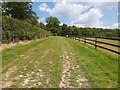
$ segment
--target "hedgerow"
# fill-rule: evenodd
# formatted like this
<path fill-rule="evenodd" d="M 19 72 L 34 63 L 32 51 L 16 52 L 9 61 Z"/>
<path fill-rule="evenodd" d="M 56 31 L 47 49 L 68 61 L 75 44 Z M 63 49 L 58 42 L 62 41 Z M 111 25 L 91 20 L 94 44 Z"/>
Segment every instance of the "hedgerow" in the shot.
<path fill-rule="evenodd" d="M 22 40 L 22 41 L 25 40 L 31 40 L 38 39 L 43 37 L 50 36 L 51 34 L 50 32 L 37 27 L 32 25 L 26 21 L 24 21 L 8 17 L 3 17 L 2 20 L 2 43 L 7 43 L 16 42 Z"/>

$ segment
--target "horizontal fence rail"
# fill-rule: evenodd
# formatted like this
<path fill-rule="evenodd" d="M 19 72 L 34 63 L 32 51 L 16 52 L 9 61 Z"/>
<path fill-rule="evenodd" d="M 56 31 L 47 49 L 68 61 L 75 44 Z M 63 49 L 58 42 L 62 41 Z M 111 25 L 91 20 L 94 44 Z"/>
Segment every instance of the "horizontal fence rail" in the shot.
<path fill-rule="evenodd" d="M 85 37 L 79 36 L 69 36 L 70 38 L 74 38 L 74 39 L 85 43 L 83 44 L 87 44 L 86 43 L 94 46 L 96 50 L 97 48 L 97 47 L 110 51 L 115 53 L 120 54 L 119 49 L 120 51 L 120 45 L 112 44 L 107 42 L 99 41 L 98 40 L 98 39 L 102 39 L 111 40 L 118 41 L 119 43 L 120 39 L 120 38 L 116 37 L 118 38 L 112 37 L 89 37 L 83 36 Z M 107 45 L 118 48 L 118 50 L 117 51 L 110 48 L 103 46 L 106 45 Z M 102 46 L 98 45 L 100 44 L 105 44 Z M 94 38 L 94 40 L 92 39 L 89 38 Z"/>

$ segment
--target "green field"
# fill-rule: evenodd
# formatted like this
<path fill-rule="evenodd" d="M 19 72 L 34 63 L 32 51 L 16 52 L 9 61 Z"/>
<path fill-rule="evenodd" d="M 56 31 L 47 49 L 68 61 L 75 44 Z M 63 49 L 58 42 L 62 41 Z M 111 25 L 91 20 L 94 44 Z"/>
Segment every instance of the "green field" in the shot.
<path fill-rule="evenodd" d="M 39 87 L 43 87 L 47 88 L 47 87 L 51 88 L 64 87 L 73 87 L 88 88 L 92 87 L 93 88 L 117 88 L 118 86 L 118 62 L 119 61 L 114 58 L 102 53 L 95 49 L 88 46 L 86 46 L 77 41 L 68 38 L 60 37 L 54 37 L 53 36 L 46 38 L 38 40 L 40 41 L 35 41 L 28 44 L 18 46 L 7 49 L 2 51 L 2 76 L 3 86 L 6 87 L 13 87 L 20 88 L 18 87 L 28 88 L 33 87 L 37 88 Z"/>
<path fill-rule="evenodd" d="M 113 40 L 105 39 L 97 38 L 98 41 L 106 42 L 112 44 L 119 45 L 118 42 L 118 40 Z M 87 38 L 90 39 L 95 40 L 95 38 Z"/>
<path fill-rule="evenodd" d="M 97 47 L 97 51 L 98 50 L 104 53 L 109 55 L 110 56 L 115 57 L 113 58 L 118 58 L 118 54 L 104 49 Z M 105 42 L 111 44 L 119 45 L 119 44 L 117 40 L 113 40 L 105 39 L 97 38 L 97 41 Z M 111 49 L 119 52 L 119 48 L 114 46 L 107 45 L 105 44 L 97 43 L 97 45 L 108 48 L 109 49 Z M 85 41 L 90 42 L 94 44 L 95 44 L 95 42 L 87 40 Z M 89 44 L 86 43 L 86 45 L 94 47 L 93 45 Z M 95 40 L 95 38 L 89 38 L 87 39 Z M 85 39 L 81 39 L 79 40 L 83 40 Z M 80 42 L 83 43 L 85 42 Z M 79 38 L 78 37 L 78 39 L 79 39 Z"/>

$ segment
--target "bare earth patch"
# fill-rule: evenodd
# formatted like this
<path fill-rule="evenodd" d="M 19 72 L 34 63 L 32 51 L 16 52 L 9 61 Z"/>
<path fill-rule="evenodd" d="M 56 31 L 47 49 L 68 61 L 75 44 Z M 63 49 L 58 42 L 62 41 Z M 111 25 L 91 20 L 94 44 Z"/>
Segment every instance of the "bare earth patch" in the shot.
<path fill-rule="evenodd" d="M 66 51 L 64 51 L 63 56 L 63 68 L 61 81 L 59 87 L 62 88 L 70 88 L 71 87 L 70 84 L 70 66 L 69 57 Z"/>
<path fill-rule="evenodd" d="M 23 75 L 22 76 L 22 72 L 25 72 L 27 70 L 28 67 L 29 69 L 29 67 L 32 63 L 36 63 L 37 64 L 34 66 L 37 70 L 36 65 L 39 64 L 39 62 L 34 60 L 31 60 L 30 62 L 23 66 L 23 70 L 21 73 L 21 74 L 18 75 L 14 78 L 12 79 L 19 81 L 19 82 L 18 86 L 25 88 L 30 88 L 35 87 L 43 85 L 42 84 L 41 80 L 45 75 L 42 69 L 39 68 L 36 72 L 36 70 L 34 71 L 30 71 L 25 73 L 27 74 Z M 41 57 L 42 58 L 43 58 L 48 54 L 48 50 L 46 51 L 45 52 Z M 26 59 L 26 56 L 24 55 L 20 55 L 21 57 L 25 57 Z M 48 80 L 47 78 L 46 83 L 49 83 L 49 79 Z M 13 83 L 14 86 L 16 83 Z M 52 63 L 51 61 L 50 64 Z"/>
<path fill-rule="evenodd" d="M 16 66 L 11 67 L 8 71 L 5 72 L 7 73 L 2 74 L 2 79 L 3 77 L 5 81 L 3 83 L 2 81 L 2 86 L 3 88 L 10 87 L 12 83 L 12 81 L 10 79 L 10 75 L 16 70 Z"/>
<path fill-rule="evenodd" d="M 20 86 L 30 88 L 38 86 L 42 85 L 41 84 L 40 79 L 44 77 L 44 72 L 40 69 L 39 68 L 38 72 L 30 72 L 28 73 L 24 76 L 22 77 L 24 78 L 22 82 L 21 81 Z M 34 76 L 34 77 L 33 78 L 33 76 Z"/>
<path fill-rule="evenodd" d="M 91 87 L 88 80 L 85 76 L 85 75 L 81 70 L 79 65 L 78 64 L 74 65 L 75 63 L 74 61 L 72 64 L 72 69 L 76 71 L 79 71 L 77 77 L 76 76 L 76 81 L 78 84 L 78 88 L 91 88 Z M 73 56 L 73 53 L 70 53 L 70 56 Z M 74 60 L 74 57 L 72 57 L 72 60 Z"/>
<path fill-rule="evenodd" d="M 76 82 L 78 83 L 80 88 L 91 88 L 91 87 L 88 82 L 88 81 L 82 73 L 79 75 L 78 76 Z"/>
<path fill-rule="evenodd" d="M 63 60 L 62 64 L 63 62 L 63 67 L 61 81 L 59 85 L 60 88 L 74 88 L 74 86 L 71 86 L 71 78 L 70 80 L 71 73 L 71 69 L 75 70 L 76 72 L 76 70 L 80 71 L 76 77 L 75 80 L 76 78 L 76 83 L 78 83 L 78 86 L 76 87 L 81 88 L 91 88 L 91 87 L 88 81 L 85 77 L 83 73 L 82 74 L 79 66 L 79 65 L 74 66 L 74 63 L 70 62 L 70 61 L 75 59 L 72 57 L 70 56 L 72 56 L 71 53 L 69 55 L 65 50 L 63 53 Z"/>

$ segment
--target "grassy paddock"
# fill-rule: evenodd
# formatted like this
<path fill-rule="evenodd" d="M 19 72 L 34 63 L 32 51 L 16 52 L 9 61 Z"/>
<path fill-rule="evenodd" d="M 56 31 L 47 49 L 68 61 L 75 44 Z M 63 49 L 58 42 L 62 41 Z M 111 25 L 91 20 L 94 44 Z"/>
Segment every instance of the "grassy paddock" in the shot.
<path fill-rule="evenodd" d="M 97 50 L 101 51 L 102 53 L 106 54 L 115 58 L 118 58 L 118 54 L 115 53 L 101 48 L 97 47 Z M 112 44 L 119 45 L 118 41 L 114 40 L 102 39 L 99 38 L 96 40 L 100 41 Z M 98 43 L 97 44 L 99 45 L 113 50 L 118 51 L 119 51 L 119 48 L 112 46 L 104 44 Z M 87 42 L 91 42 L 91 43 L 95 44 L 95 42 L 86 40 Z M 94 47 L 94 46 L 86 43 L 86 45 Z M 95 38 L 89 38 L 87 39 L 95 40 Z M 80 42 L 83 43 L 85 42 Z M 81 38 L 81 40 L 82 40 L 82 39 Z"/>

